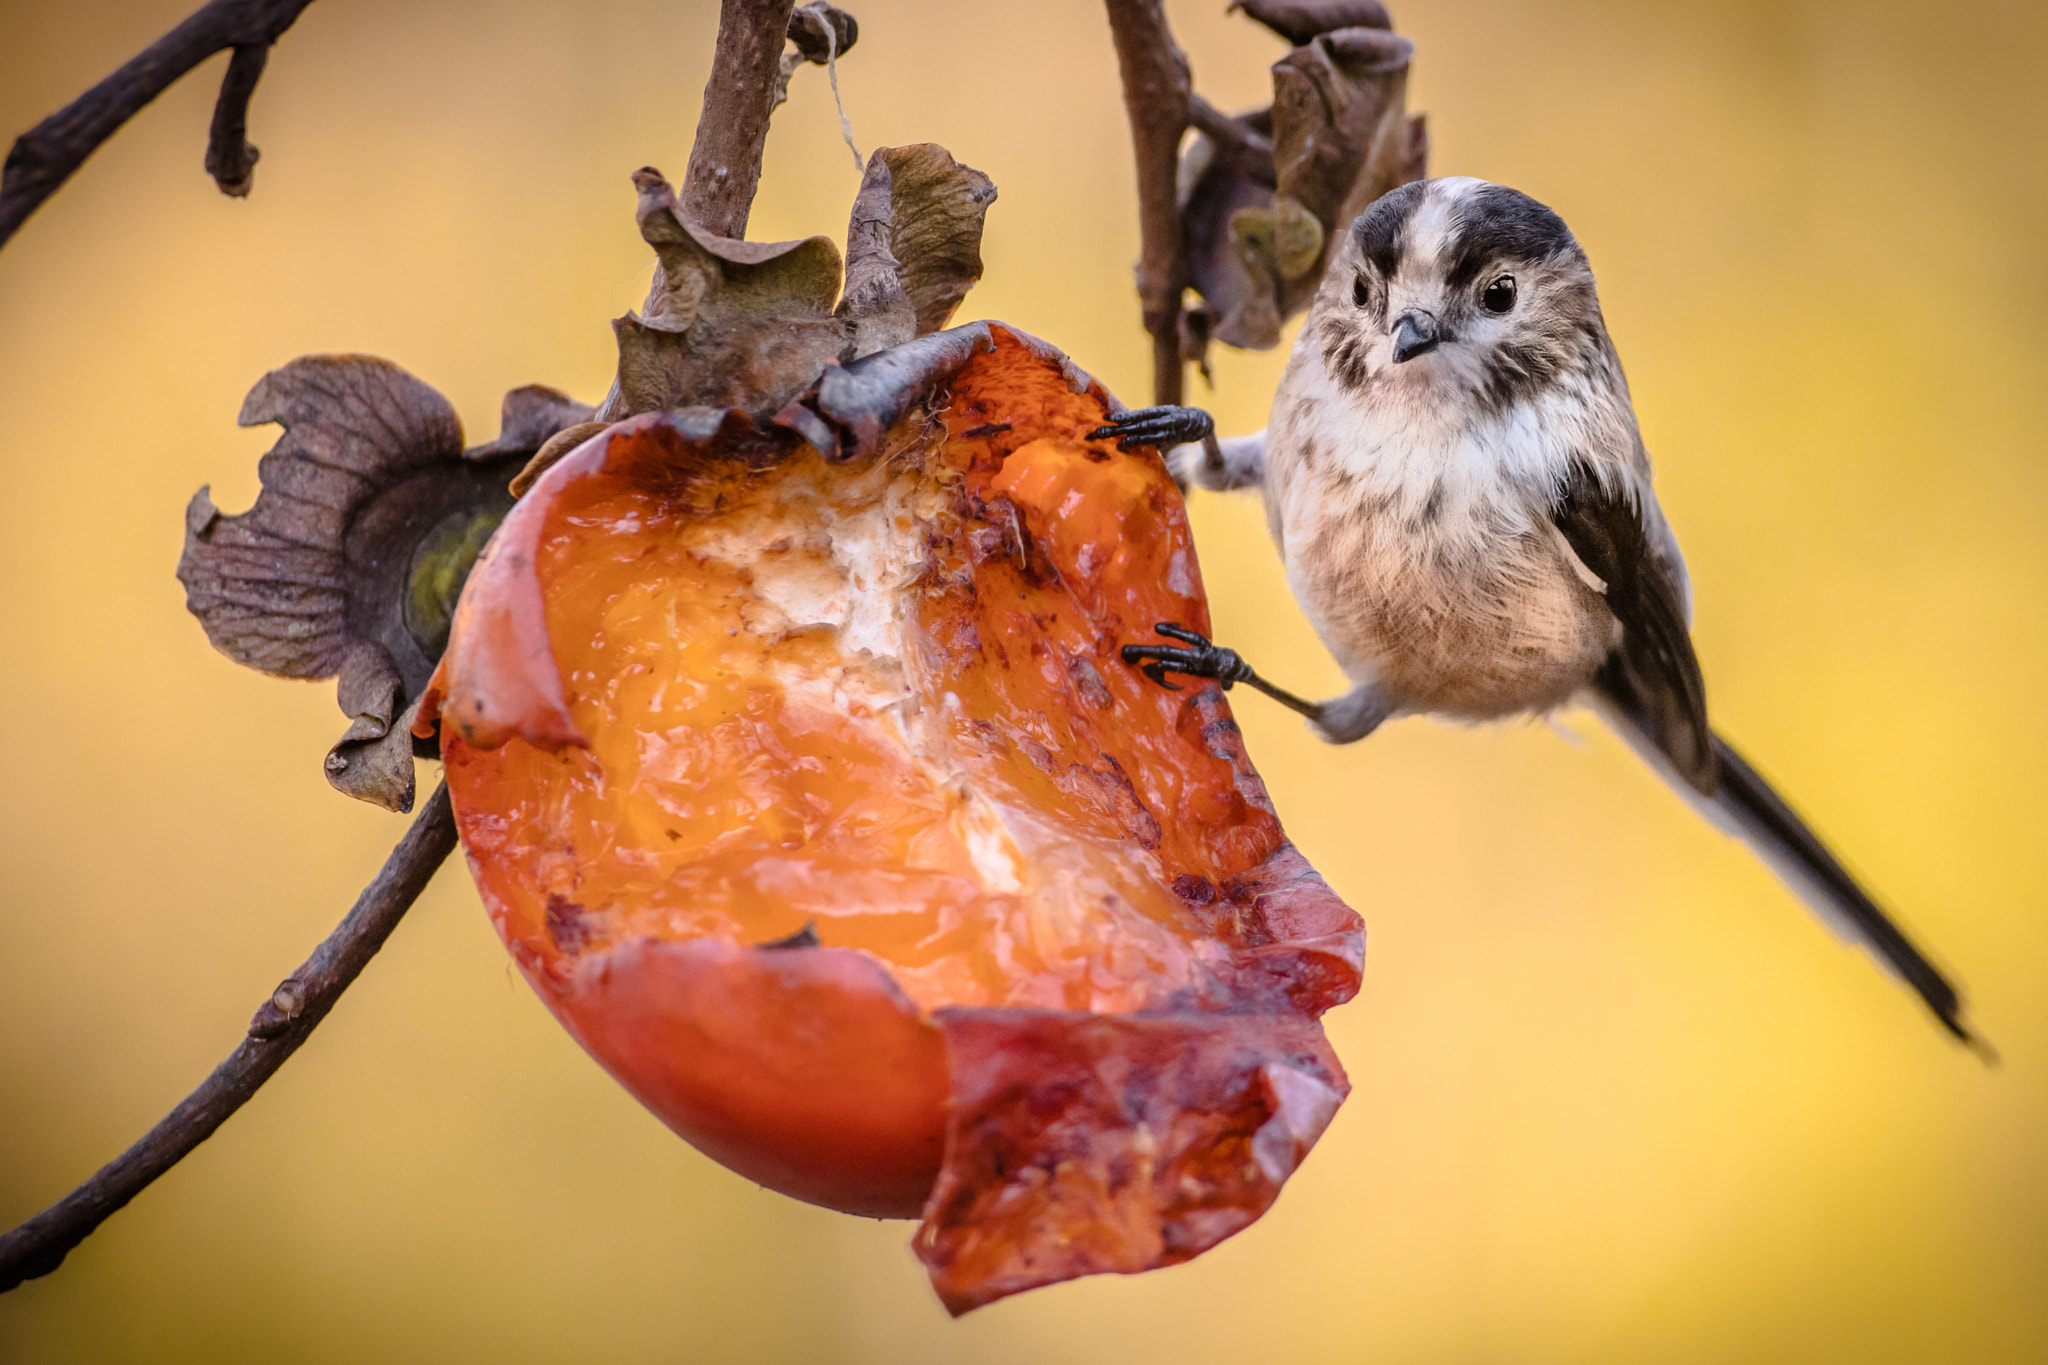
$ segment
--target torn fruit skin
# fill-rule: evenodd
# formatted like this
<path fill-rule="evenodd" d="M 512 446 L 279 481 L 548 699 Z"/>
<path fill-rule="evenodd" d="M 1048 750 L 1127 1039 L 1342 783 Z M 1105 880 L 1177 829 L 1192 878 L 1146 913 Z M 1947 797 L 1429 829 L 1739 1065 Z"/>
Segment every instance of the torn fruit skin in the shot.
<path fill-rule="evenodd" d="M 501 935 L 539 996 L 591 1054 L 692 1145 L 743 1175 L 810 1202 L 870 1216 L 923 1217 L 914 1245 L 952 1312 L 1080 1274 L 1139 1271 L 1188 1259 L 1259 1217 L 1333 1115 L 1348 1086 L 1316 1018 L 1356 992 L 1364 946 L 1361 924 L 1286 841 L 1215 684 L 1160 690 L 1120 662 L 1117 648 L 1165 619 L 1208 628 L 1198 569 L 1179 496 L 1156 455 L 1082 440 L 1117 403 L 1048 345 L 983 322 L 826 371 L 768 446 L 751 422 L 654 412 L 613 425 L 559 460 L 513 510 L 470 579 L 419 726 L 441 719 L 448 781 L 474 876 Z M 765 947 L 812 924 L 820 946 Z M 827 431 L 829 452 L 789 435 Z"/>

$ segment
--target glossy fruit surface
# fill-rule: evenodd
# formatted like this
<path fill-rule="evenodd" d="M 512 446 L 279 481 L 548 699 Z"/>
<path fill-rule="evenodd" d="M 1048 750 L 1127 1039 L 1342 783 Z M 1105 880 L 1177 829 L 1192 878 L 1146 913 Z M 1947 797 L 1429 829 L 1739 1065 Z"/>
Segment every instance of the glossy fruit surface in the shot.
<path fill-rule="evenodd" d="M 737 1172 L 798 1197 L 855 1213 L 925 1217 L 917 1247 L 955 1311 L 1052 1279 L 1182 1261 L 1258 1217 L 1332 1115 L 1346 1084 L 1314 1017 L 1355 992 L 1363 940 L 1357 921 L 1286 842 L 1215 684 L 1159 688 L 1119 659 L 1160 620 L 1208 628 L 1198 569 L 1180 499 L 1156 456 L 1083 439 L 1114 402 L 1049 347 L 991 323 L 900 348 L 828 378 L 793 423 L 845 439 L 769 441 L 743 414 L 688 410 L 619 422 L 550 469 L 514 511 L 469 583 L 436 689 L 448 775 L 473 872 L 501 934 L 539 995 L 593 1056 L 686 1139 Z M 862 404 L 833 394 L 839 375 L 871 382 Z"/>

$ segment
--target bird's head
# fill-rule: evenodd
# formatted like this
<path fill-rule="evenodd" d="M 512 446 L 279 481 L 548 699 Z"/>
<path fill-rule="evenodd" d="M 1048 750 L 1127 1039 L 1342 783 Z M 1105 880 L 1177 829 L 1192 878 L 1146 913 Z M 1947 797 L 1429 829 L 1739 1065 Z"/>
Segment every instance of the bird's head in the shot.
<path fill-rule="evenodd" d="M 1409 183 L 1383 196 L 1353 222 L 1325 277 L 1303 342 L 1318 349 L 1331 381 L 1360 399 L 1426 403 L 1431 407 L 1497 415 L 1541 396 L 1561 383 L 1619 382 L 1588 263 L 1576 239 L 1556 213 L 1519 191 L 1465 177 Z"/>

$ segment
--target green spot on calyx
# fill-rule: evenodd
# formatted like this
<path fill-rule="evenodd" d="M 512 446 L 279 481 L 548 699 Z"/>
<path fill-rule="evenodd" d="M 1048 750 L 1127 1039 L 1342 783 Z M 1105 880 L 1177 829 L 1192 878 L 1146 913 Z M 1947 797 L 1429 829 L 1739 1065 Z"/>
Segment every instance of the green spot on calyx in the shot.
<path fill-rule="evenodd" d="M 469 575 L 488 540 L 509 509 L 497 508 L 485 510 L 460 509 L 446 517 L 429 532 L 414 552 L 403 605 L 405 626 L 429 659 L 437 658 L 446 646 L 456 603 Z"/>

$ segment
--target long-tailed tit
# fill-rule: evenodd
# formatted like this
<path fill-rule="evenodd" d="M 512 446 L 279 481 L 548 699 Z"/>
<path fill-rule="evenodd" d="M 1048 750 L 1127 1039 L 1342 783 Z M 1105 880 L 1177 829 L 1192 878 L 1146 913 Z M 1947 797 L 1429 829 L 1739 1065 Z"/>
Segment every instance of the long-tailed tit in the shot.
<path fill-rule="evenodd" d="M 1960 1040 L 1982 1047 L 1963 1021 L 1959 993 L 1755 770 L 1708 723 L 1701 672 L 1689 633 L 1690 595 L 1682 557 L 1658 501 L 1623 371 L 1605 327 L 1588 259 L 1553 211 L 1514 190 L 1461 177 L 1408 184 L 1379 200 L 1350 226 L 1304 323 L 1263 433 L 1219 442 L 1206 412 L 1173 406 L 1126 413 L 1095 434 L 1162 448 L 1181 484 L 1216 490 L 1260 488 L 1293 591 L 1354 689 L 1313 704 L 1266 682 L 1236 654 L 1170 622 L 1158 629 L 1176 645 L 1128 644 L 1123 656 L 1165 686 L 1170 673 L 1249 684 L 1302 714 L 1330 742 L 1356 742 L 1392 716 L 1422 712 L 1477 720 L 1548 711 L 1574 699 L 1588 700 L 1695 804 L 1746 841 L 1811 904 L 1877 953 Z"/>

